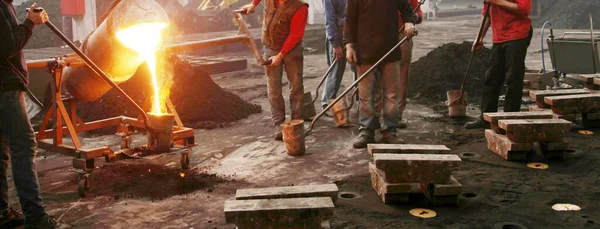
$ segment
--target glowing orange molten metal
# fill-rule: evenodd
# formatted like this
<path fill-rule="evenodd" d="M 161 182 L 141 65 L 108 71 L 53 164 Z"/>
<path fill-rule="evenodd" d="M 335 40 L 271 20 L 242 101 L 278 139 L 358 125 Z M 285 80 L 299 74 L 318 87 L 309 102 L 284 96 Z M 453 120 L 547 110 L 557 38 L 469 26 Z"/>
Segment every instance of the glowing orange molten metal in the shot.
<path fill-rule="evenodd" d="M 160 88 L 158 84 L 156 56 L 156 52 L 161 44 L 162 38 L 162 30 L 169 24 L 160 22 L 154 22 L 152 23 L 144 23 L 132 26 L 120 31 L 116 34 L 120 41 L 127 47 L 139 53 L 141 57 L 145 60 L 148 65 L 152 77 L 153 93 L 153 101 L 150 113 L 156 115 L 161 115 L 166 113 L 166 109 L 164 109 L 167 96 L 160 96 Z"/>

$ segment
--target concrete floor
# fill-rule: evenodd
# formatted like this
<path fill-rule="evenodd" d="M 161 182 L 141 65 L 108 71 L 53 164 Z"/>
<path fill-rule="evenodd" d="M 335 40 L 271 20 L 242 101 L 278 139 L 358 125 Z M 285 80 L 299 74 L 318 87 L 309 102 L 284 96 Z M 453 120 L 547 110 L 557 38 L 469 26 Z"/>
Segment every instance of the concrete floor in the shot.
<path fill-rule="evenodd" d="M 49 212 L 78 228 L 236 228 L 224 222 L 223 202 L 234 197 L 236 189 L 244 188 L 331 183 L 337 183 L 341 190 L 360 193 L 361 198 L 350 200 L 339 200 L 332 223 L 332 228 L 491 228 L 498 222 L 510 221 L 521 223 L 530 228 L 600 228 L 600 208 L 596 205 L 600 200 L 600 156 L 595 154 L 600 138 L 597 134 L 585 136 L 569 132 L 567 139 L 579 154 L 564 161 L 551 161 L 549 170 L 534 170 L 526 168 L 523 162 L 506 162 L 487 150 L 483 131 L 467 131 L 462 128 L 464 121 L 447 120 L 429 108 L 418 104 L 410 103 L 405 114 L 410 127 L 399 132 L 407 143 L 444 144 L 450 147 L 453 153 L 474 152 L 481 157 L 464 160 L 462 169 L 454 174 L 464 187 L 464 191 L 475 193 L 478 197 L 461 200 L 461 207 L 433 207 L 427 200 L 419 200 L 407 205 L 383 205 L 371 187 L 368 172 L 369 156 L 366 151 L 353 149 L 351 143 L 357 133 L 357 127 L 341 129 L 335 128 L 332 118 L 324 118 L 318 122 L 313 134 L 306 139 L 307 155 L 300 157 L 286 156 L 284 144 L 271 139 L 270 116 L 266 95 L 266 81 L 260 68 L 251 65 L 247 71 L 215 76 L 215 82 L 247 100 L 262 106 L 263 112 L 219 129 L 194 131 L 198 146 L 193 148 L 192 168 L 183 179 L 176 174 L 153 179 L 154 174 L 148 168 L 163 167 L 166 174 L 179 169 L 178 156 L 167 156 L 151 160 L 131 160 L 100 166 L 93 172 L 101 176 L 112 175 L 156 182 L 144 190 L 127 184 L 131 180 L 121 179 L 95 181 L 89 197 L 79 199 L 69 158 L 42 151 L 38 160 L 44 200 Z M 419 26 L 420 34 L 415 40 L 414 61 L 443 43 L 473 40 L 479 23 L 479 16 L 466 16 L 434 21 L 428 21 Z M 324 54 L 305 55 L 305 90 L 313 91 L 326 68 Z M 536 29 L 532 44 L 528 51 L 527 66 L 532 69 L 541 69 L 540 30 Z M 413 207 L 430 208 L 438 212 L 438 217 L 426 220 L 414 218 L 407 213 Z M 117 136 L 86 136 L 82 142 L 98 145 L 119 145 Z M 567 202 L 577 204 L 583 208 L 578 212 L 553 212 L 550 205 L 557 202 Z M 198 181 L 192 177 L 202 172 L 216 175 L 210 179 Z M 343 85 L 349 85 L 351 77 L 347 74 Z M 127 166 L 127 170 L 114 169 L 116 165 Z M 160 199 L 151 192 L 160 190 Z M 477 115 L 477 110 L 469 110 L 471 116 Z M 17 201 L 13 189 L 11 189 L 12 200 Z M 356 123 L 356 109 L 352 121 Z M 145 137 L 139 135 L 137 142 Z"/>

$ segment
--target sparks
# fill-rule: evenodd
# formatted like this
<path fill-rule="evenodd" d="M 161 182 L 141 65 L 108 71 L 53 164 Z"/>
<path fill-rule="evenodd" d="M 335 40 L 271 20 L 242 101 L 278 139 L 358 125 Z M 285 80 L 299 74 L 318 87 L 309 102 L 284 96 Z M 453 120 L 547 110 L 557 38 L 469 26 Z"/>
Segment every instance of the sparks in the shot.
<path fill-rule="evenodd" d="M 184 178 L 185 177 L 185 173 L 180 172 L 179 174 L 181 178 Z"/>
<path fill-rule="evenodd" d="M 161 31 L 169 24 L 156 22 L 154 23 L 144 23 L 132 26 L 120 31 L 116 34 L 120 41 L 127 47 L 138 52 L 148 65 L 152 78 L 153 94 L 154 96 L 152 109 L 150 113 L 157 115 L 162 115 L 163 113 L 161 108 L 164 103 L 159 95 L 160 89 L 158 85 L 156 61 L 156 53 L 161 43 L 162 38 Z"/>

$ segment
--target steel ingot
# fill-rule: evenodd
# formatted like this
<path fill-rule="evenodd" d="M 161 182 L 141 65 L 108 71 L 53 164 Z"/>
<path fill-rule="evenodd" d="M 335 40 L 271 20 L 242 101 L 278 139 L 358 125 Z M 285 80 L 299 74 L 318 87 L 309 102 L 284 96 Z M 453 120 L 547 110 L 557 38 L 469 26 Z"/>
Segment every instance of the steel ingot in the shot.
<path fill-rule="evenodd" d="M 349 118 L 350 116 L 348 107 L 345 100 L 343 99 L 335 103 L 331 109 L 334 118 L 336 123 L 336 127 L 342 127 L 348 124 L 349 124 Z M 330 104 L 335 101 L 333 100 L 329 100 L 328 103 Z"/>
<path fill-rule="evenodd" d="M 306 150 L 305 145 L 304 120 L 292 120 L 281 124 L 283 139 L 285 144 L 288 155 L 293 156 L 299 156 L 304 154 Z"/>
<path fill-rule="evenodd" d="M 316 116 L 316 111 L 314 103 L 312 101 L 312 97 L 311 92 L 306 92 L 303 96 L 302 105 L 303 103 L 303 116 L 304 120 L 310 121 L 314 117 Z"/>
<path fill-rule="evenodd" d="M 155 152 L 169 152 L 171 148 L 172 142 L 174 119 L 174 115 L 170 114 L 156 115 L 149 113 L 147 113 L 147 138 L 148 150 Z"/>
<path fill-rule="evenodd" d="M 138 24 L 159 22 L 170 23 L 169 18 L 166 12 L 158 3 L 153 0 L 122 0 L 112 11 L 106 19 L 95 31 L 91 33 L 83 43 L 81 49 L 94 63 L 110 77 L 113 82 L 119 84 L 128 80 L 134 75 L 140 65 L 144 63 L 145 59 L 137 52 L 128 48 L 118 40 L 116 33 L 122 30 Z M 63 76 L 63 81 L 65 86 L 69 93 L 79 100 L 86 101 L 96 101 L 112 88 L 103 78 L 97 75 L 87 66 L 66 67 Z"/>

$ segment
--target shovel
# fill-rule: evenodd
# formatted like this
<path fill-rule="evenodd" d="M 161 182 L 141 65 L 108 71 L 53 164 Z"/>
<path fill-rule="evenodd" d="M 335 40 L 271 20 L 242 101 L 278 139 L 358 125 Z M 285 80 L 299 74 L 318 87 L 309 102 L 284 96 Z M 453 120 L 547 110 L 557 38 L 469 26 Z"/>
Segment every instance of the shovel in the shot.
<path fill-rule="evenodd" d="M 472 63 L 476 53 L 476 49 L 471 52 L 471 57 L 470 57 L 464 77 L 461 87 L 460 92 L 460 94 L 458 98 L 450 102 L 449 102 L 448 106 L 452 106 L 456 103 L 458 102 L 466 104 L 466 100 L 467 99 L 463 100 L 464 91 L 464 87 L 466 83 L 470 69 L 471 69 Z M 483 30 L 484 27 L 487 22 L 488 17 L 489 19 L 490 9 L 490 3 L 484 3 L 486 4 L 486 8 L 483 19 L 480 26 L 478 36 L 477 34 L 476 42 L 480 40 L 482 36 Z"/>

